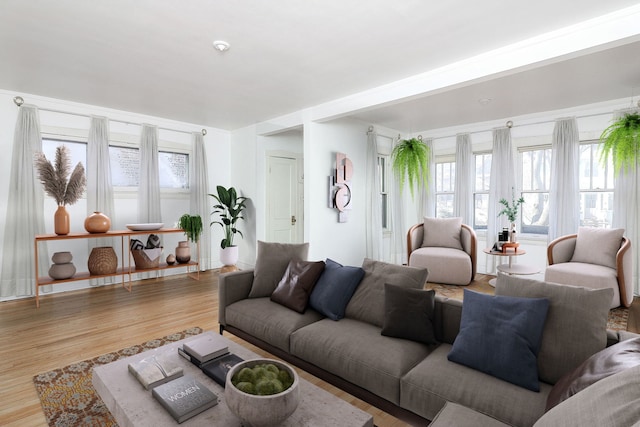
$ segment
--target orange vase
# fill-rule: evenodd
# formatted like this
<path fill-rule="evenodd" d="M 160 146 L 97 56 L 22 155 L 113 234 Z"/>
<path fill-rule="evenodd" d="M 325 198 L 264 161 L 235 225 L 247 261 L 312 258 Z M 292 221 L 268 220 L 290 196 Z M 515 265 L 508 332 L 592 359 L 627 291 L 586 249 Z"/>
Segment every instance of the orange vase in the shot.
<path fill-rule="evenodd" d="M 54 215 L 54 230 L 55 234 L 60 235 L 67 235 L 70 231 L 70 220 L 69 215 L 64 205 L 59 205 Z"/>
<path fill-rule="evenodd" d="M 111 226 L 111 222 L 109 217 L 100 212 L 94 212 L 85 219 L 84 226 L 87 232 L 92 233 L 105 233 L 109 230 Z"/>

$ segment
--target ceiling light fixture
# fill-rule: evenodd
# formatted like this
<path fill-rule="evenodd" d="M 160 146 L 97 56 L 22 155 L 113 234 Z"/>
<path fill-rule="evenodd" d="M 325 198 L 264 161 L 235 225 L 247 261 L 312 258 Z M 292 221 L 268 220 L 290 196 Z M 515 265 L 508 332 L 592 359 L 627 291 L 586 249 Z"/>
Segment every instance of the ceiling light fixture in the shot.
<path fill-rule="evenodd" d="M 226 51 L 230 48 L 230 44 L 228 42 L 220 40 L 215 40 L 217 41 L 213 41 L 213 45 L 215 49 L 221 52 L 225 52 Z"/>

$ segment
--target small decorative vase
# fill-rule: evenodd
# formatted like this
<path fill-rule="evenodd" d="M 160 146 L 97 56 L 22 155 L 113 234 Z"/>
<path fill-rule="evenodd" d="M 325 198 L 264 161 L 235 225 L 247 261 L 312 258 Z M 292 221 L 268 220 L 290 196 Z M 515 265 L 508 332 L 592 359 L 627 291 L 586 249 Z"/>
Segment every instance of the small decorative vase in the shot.
<path fill-rule="evenodd" d="M 52 259 L 53 264 L 50 268 L 48 273 L 50 277 L 56 280 L 59 280 L 71 278 L 75 274 L 76 270 L 75 266 L 72 263 L 72 254 L 69 252 L 57 252 L 53 254 Z"/>
<path fill-rule="evenodd" d="M 510 241 L 511 243 L 515 243 L 516 241 L 516 228 L 515 223 L 511 223 L 510 236 Z"/>
<path fill-rule="evenodd" d="M 55 234 L 60 235 L 65 235 L 69 234 L 70 230 L 70 220 L 69 215 L 64 205 L 59 205 L 54 215 L 54 230 Z"/>
<path fill-rule="evenodd" d="M 220 261 L 226 266 L 232 266 L 236 265 L 239 256 L 238 247 L 236 246 L 230 246 L 220 250 Z"/>
<path fill-rule="evenodd" d="M 86 231 L 90 233 L 104 233 L 110 230 L 111 225 L 111 221 L 109 217 L 104 214 L 100 212 L 94 212 L 87 217 L 84 222 L 84 226 Z"/>
<path fill-rule="evenodd" d="M 175 258 L 177 262 L 181 264 L 188 263 L 191 258 L 190 246 L 188 241 L 180 241 L 175 251 Z"/>
<path fill-rule="evenodd" d="M 113 248 L 114 247 L 94 247 L 91 252 L 88 261 L 88 270 L 93 275 L 104 275 L 117 273 L 117 256 Z"/>
<path fill-rule="evenodd" d="M 52 258 L 52 262 L 55 264 L 62 264 L 69 263 L 72 261 L 73 257 L 71 253 L 69 252 L 57 252 L 53 254 Z"/>
<path fill-rule="evenodd" d="M 175 264 L 176 260 L 176 258 L 173 254 L 169 254 L 166 259 L 166 263 L 169 265 L 171 265 Z"/>

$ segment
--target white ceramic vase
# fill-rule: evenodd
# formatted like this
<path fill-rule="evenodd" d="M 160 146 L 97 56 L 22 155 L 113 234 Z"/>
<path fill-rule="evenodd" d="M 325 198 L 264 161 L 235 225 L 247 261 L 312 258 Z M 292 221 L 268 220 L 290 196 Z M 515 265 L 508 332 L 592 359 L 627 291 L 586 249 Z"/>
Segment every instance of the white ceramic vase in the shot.
<path fill-rule="evenodd" d="M 239 256 L 238 247 L 236 246 L 231 246 L 220 250 L 220 260 L 224 266 L 232 266 L 236 265 Z"/>

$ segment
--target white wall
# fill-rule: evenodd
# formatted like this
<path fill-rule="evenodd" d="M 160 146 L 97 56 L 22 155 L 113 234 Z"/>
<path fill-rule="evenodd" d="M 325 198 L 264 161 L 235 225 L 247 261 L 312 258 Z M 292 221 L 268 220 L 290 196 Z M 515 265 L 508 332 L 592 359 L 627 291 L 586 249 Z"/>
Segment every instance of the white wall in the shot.
<path fill-rule="evenodd" d="M 11 159 L 13 148 L 13 136 L 18 110 L 12 99 L 18 95 L 23 97 L 26 103 L 35 105 L 42 109 L 52 109 L 84 115 L 96 115 L 105 116 L 111 119 L 134 123 L 150 123 L 164 128 L 190 132 L 202 130 L 202 126 L 128 112 L 33 95 L 0 90 L 0 145 L 4 154 L 0 159 L 0 222 L 0 257 L 2 256 L 10 179 Z M 210 193 L 213 191 L 215 183 L 229 180 L 230 170 L 230 137 L 227 131 L 205 127 L 207 134 L 205 138 L 205 147 L 207 154 Z M 89 118 L 77 115 L 40 111 L 41 131 L 62 133 L 66 132 L 87 136 L 89 127 Z M 116 194 L 115 207 L 116 213 L 112 223 L 112 229 L 124 229 L 127 223 L 137 223 L 137 204 L 136 193 L 120 193 Z M 172 227 L 181 215 L 188 211 L 189 194 L 169 194 L 163 193 L 161 203 L 162 219 L 166 227 Z M 84 240 L 51 242 L 48 246 L 50 253 L 62 250 L 71 250 L 78 271 L 86 271 L 86 262 L 88 258 L 88 246 Z M 191 150 L 191 134 L 165 130 L 159 130 L 160 143 Z M 86 199 L 84 197 L 75 204 L 68 207 L 71 219 L 71 232 L 84 232 L 83 226 L 87 213 Z M 138 141 L 141 126 L 110 121 L 110 131 L 112 138 L 116 135 Z M 55 202 L 49 197 L 45 195 L 44 213 L 46 233 L 53 233 L 53 215 L 56 208 Z M 184 240 L 182 234 L 166 235 L 164 242 L 164 256 L 173 253 L 178 240 Z M 53 287 L 53 292 L 87 287 L 88 283 L 84 282 L 61 283 Z M 210 265 L 219 266 L 217 251 L 213 250 Z M 114 242 L 119 257 L 121 257 L 120 242 Z M 178 269 L 165 272 L 165 274 L 176 274 L 184 271 Z M 210 222 L 208 218 L 202 218 L 206 225 Z"/>

